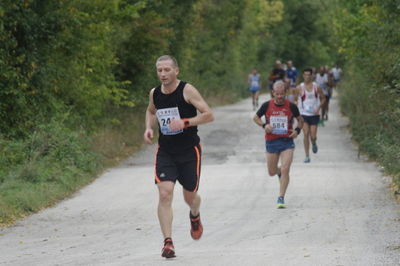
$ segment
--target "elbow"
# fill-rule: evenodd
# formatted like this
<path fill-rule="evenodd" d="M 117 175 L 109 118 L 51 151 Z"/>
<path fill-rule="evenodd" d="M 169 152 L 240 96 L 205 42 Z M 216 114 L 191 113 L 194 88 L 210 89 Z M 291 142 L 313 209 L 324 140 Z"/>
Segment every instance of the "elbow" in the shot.
<path fill-rule="evenodd" d="M 253 121 L 257 124 L 259 122 L 260 118 L 256 115 L 253 117 Z"/>
<path fill-rule="evenodd" d="M 214 115 L 211 111 L 208 116 L 208 122 L 213 122 L 215 119 Z"/>

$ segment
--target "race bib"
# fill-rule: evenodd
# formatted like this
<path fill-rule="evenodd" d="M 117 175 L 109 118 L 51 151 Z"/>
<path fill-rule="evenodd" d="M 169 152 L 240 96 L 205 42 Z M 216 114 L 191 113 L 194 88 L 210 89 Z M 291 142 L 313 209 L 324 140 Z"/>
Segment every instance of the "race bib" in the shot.
<path fill-rule="evenodd" d="M 288 117 L 286 116 L 271 116 L 270 119 L 270 123 L 272 127 L 272 134 L 279 135 L 283 135 L 288 133 Z"/>
<path fill-rule="evenodd" d="M 315 104 L 304 103 L 304 110 L 308 113 L 314 113 L 315 105 Z"/>
<path fill-rule="evenodd" d="M 175 135 L 183 132 L 183 130 L 172 131 L 169 126 L 172 120 L 177 119 L 181 119 L 180 116 L 179 111 L 177 107 L 172 107 L 174 108 L 169 108 L 161 109 L 157 110 L 156 115 L 158 119 L 159 124 L 161 133 L 164 135 Z"/>
<path fill-rule="evenodd" d="M 253 80 L 251 83 L 251 86 L 254 87 L 258 87 L 258 81 L 257 80 Z"/>

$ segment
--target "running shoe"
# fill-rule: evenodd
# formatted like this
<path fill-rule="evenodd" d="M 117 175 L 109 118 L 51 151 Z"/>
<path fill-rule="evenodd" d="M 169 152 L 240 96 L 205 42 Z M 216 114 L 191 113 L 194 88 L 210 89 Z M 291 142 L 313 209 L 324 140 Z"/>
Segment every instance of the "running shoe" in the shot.
<path fill-rule="evenodd" d="M 166 238 L 164 241 L 164 247 L 162 248 L 162 252 L 161 256 L 167 258 L 171 258 L 176 257 L 175 255 L 174 246 L 171 238 Z"/>
<path fill-rule="evenodd" d="M 196 215 L 198 216 L 193 216 L 190 211 L 190 217 L 191 227 L 190 234 L 191 232 L 191 236 L 194 240 L 198 240 L 201 238 L 203 231 L 203 227 L 200 218 L 200 214 Z"/>
<path fill-rule="evenodd" d="M 280 196 L 279 198 L 278 196 L 277 205 L 278 209 L 280 209 L 285 208 L 284 199 L 284 197 Z"/>
<path fill-rule="evenodd" d="M 318 151 L 318 147 L 315 141 L 313 144 L 312 142 L 312 149 L 313 153 L 317 153 Z"/>
<path fill-rule="evenodd" d="M 310 161 L 311 161 L 309 156 L 306 156 L 305 160 L 304 158 L 304 163 L 310 163 Z"/>

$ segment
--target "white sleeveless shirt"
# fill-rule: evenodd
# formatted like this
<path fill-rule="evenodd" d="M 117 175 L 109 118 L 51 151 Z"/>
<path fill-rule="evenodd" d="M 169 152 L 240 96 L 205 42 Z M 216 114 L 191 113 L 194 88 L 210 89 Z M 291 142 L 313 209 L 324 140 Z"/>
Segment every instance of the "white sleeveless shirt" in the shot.
<path fill-rule="evenodd" d="M 298 102 L 298 107 L 301 115 L 310 116 L 320 115 L 314 113 L 314 110 L 318 108 L 320 104 L 320 101 L 317 90 L 317 85 L 314 81 L 312 84 L 312 91 L 308 91 L 305 86 L 304 82 L 300 84 L 301 90 L 300 97 L 299 95 Z"/>

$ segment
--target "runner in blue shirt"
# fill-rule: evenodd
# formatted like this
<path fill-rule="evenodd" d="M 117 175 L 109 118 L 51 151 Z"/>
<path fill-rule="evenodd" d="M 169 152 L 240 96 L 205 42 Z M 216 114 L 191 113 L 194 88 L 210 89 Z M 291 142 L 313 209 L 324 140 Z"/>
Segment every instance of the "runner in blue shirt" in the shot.
<path fill-rule="evenodd" d="M 288 92 L 287 99 L 291 102 L 293 103 L 294 101 L 294 90 L 296 87 L 296 82 L 298 73 L 291 60 L 290 59 L 287 63 L 286 78 L 287 76 L 288 84 Z"/>
<path fill-rule="evenodd" d="M 251 73 L 249 74 L 248 79 L 249 91 L 250 89 L 252 100 L 253 110 L 257 110 L 255 109 L 258 108 L 258 102 L 259 94 L 261 87 L 261 76 L 257 71 L 256 69 L 253 69 Z"/>

